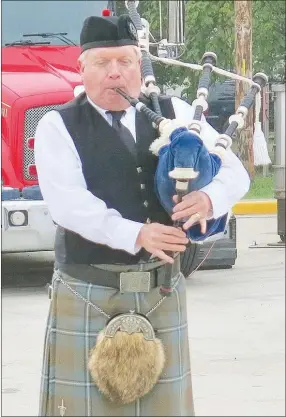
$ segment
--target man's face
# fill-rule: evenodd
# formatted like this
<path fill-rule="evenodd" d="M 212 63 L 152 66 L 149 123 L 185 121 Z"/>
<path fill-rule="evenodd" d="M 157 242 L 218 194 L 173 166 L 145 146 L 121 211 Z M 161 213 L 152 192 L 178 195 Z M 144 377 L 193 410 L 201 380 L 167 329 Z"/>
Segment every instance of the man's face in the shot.
<path fill-rule="evenodd" d="M 140 93 L 141 85 L 141 78 L 140 61 L 133 46 L 123 46 L 119 47 L 95 48 L 89 50 L 85 58 L 84 62 L 80 63 L 80 70 L 86 93 L 90 97 L 93 102 L 104 109 L 115 111 L 123 110 L 131 105 L 126 100 L 113 90 L 116 86 L 120 88 L 132 97 L 138 98 Z"/>

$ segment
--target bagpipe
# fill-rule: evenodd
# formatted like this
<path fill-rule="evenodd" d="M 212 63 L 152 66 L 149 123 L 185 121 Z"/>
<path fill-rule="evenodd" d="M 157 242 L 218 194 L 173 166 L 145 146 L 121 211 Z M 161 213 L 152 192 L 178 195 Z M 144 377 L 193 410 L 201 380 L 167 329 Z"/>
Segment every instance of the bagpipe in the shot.
<path fill-rule="evenodd" d="M 256 122 L 259 121 L 259 116 L 261 105 L 261 90 L 268 81 L 268 77 L 263 73 L 257 73 L 250 79 L 224 70 L 216 67 L 217 57 L 214 52 L 207 52 L 203 55 L 201 65 L 186 63 L 174 59 L 157 57 L 149 53 L 149 25 L 147 21 L 141 18 L 137 11 L 138 1 L 128 0 L 124 2 L 137 31 L 142 54 L 141 65 L 143 80 L 142 93 L 151 100 L 153 111 L 137 99 L 131 97 L 119 89 L 114 89 L 120 94 L 139 112 L 143 112 L 158 130 L 159 136 L 151 145 L 150 151 L 159 157 L 155 178 L 155 190 L 161 204 L 171 216 L 174 205 L 173 196 L 178 195 L 179 203 L 185 194 L 199 190 L 211 182 L 220 170 L 225 154 L 232 144 L 232 137 L 236 130 L 244 127 L 246 117 L 250 108 L 255 104 Z M 151 60 L 157 61 L 167 64 L 187 67 L 193 69 L 202 71 L 197 90 L 196 98 L 193 102 L 194 113 L 192 122 L 187 126 L 176 119 L 172 120 L 166 119 L 162 116 L 159 100 L 160 90 L 157 86 Z M 202 117 L 208 106 L 207 100 L 213 72 L 227 77 L 249 83 L 249 89 L 236 111 L 229 119 L 229 125 L 224 133 L 217 136 L 213 150 L 208 151 L 201 137 L 201 133 L 203 126 Z M 225 230 L 228 213 L 219 218 L 207 220 L 207 228 L 205 233 L 201 233 L 200 224 L 195 224 L 187 230 L 187 237 L 194 242 L 200 242 Z M 270 163 L 266 146 L 264 152 L 264 162 Z"/>
<path fill-rule="evenodd" d="M 197 92 L 197 99 L 193 102 L 194 110 L 193 121 L 187 126 L 182 125 L 178 120 L 167 119 L 157 114 L 137 99 L 131 97 L 118 88 L 114 89 L 120 94 L 138 111 L 144 113 L 147 117 L 158 129 L 160 137 L 151 144 L 150 149 L 159 158 L 155 175 L 155 190 L 162 206 L 171 215 L 175 204 L 172 197 L 177 194 L 179 203 L 185 194 L 199 190 L 210 183 L 218 173 L 223 161 L 225 153 L 232 145 L 232 137 L 236 130 L 243 127 L 249 110 L 254 103 L 257 94 L 267 82 L 267 76 L 262 73 L 254 74 L 253 83 L 248 92 L 243 99 L 235 114 L 229 118 L 229 125 L 225 132 L 217 137 L 213 150 L 209 151 L 200 136 L 202 125 L 201 119 L 204 111 L 207 107 L 206 99 L 210 82 L 210 77 L 216 55 L 211 52 L 203 54 L 203 73 L 199 81 L 199 86 Z M 196 224 L 187 230 L 187 237 L 194 242 L 198 242 L 223 231 L 226 225 L 227 213 L 217 219 L 207 219 L 207 231 L 201 234 L 200 225 Z"/>
<path fill-rule="evenodd" d="M 188 63 L 169 58 L 152 55 L 149 51 L 149 22 L 141 18 L 137 11 L 138 1 L 126 0 L 125 5 L 137 31 L 142 56 L 141 61 L 141 68 L 143 80 L 141 92 L 152 102 L 153 111 L 138 99 L 129 96 L 118 88 L 115 90 L 124 97 L 138 112 L 143 112 L 157 130 L 159 137 L 150 145 L 150 151 L 158 157 L 154 185 L 157 196 L 162 206 L 172 216 L 174 204 L 173 196 L 178 195 L 178 203 L 188 193 L 199 190 L 211 182 L 218 173 L 222 165 L 225 154 L 232 146 L 232 137 L 237 129 L 242 129 L 245 124 L 245 120 L 250 108 L 255 104 L 255 125 L 259 138 L 258 153 L 256 145 L 256 154 L 261 157 L 256 165 L 266 165 L 270 163 L 266 142 L 260 127 L 259 117 L 261 106 L 261 91 L 268 81 L 268 77 L 263 73 L 257 73 L 250 79 L 224 70 L 216 67 L 217 57 L 214 52 L 207 52 L 203 55 L 201 65 Z M 160 90 L 157 86 L 151 60 L 171 65 L 183 66 L 195 70 L 202 71 L 197 90 L 196 99 L 191 103 L 194 111 L 192 122 L 187 125 L 176 119 L 172 120 L 167 119 L 162 116 L 159 100 Z M 229 124 L 224 133 L 217 135 L 213 149 L 208 150 L 201 137 L 201 132 L 203 128 L 203 114 L 208 108 L 207 100 L 213 72 L 249 84 L 249 89 L 236 111 L 229 119 Z M 229 213 L 225 213 L 222 217 L 206 219 L 206 231 L 202 232 L 200 223 L 196 223 L 189 228 L 186 233 L 190 241 L 198 243 L 203 241 L 211 236 L 215 239 L 225 231 L 229 217 Z M 160 289 L 161 295 L 168 296 L 172 292 L 170 274 L 165 283 Z M 180 227 L 183 223 L 177 221 L 173 224 Z M 179 25 L 182 26 L 182 18 Z"/>

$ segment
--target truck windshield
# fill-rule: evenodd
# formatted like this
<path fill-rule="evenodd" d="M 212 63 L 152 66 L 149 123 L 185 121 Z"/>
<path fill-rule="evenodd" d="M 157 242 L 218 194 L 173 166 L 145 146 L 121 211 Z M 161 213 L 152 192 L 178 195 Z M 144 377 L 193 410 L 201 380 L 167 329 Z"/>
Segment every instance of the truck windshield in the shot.
<path fill-rule="evenodd" d="M 78 0 L 69 1 L 47 0 L 2 0 L 2 46 L 9 43 L 31 40 L 33 42 L 44 42 L 49 41 L 51 45 L 68 45 L 65 41 L 59 37 L 49 37 L 47 40 L 39 36 L 27 37 L 23 37 L 23 34 L 40 33 L 67 33 L 66 37 L 78 46 L 80 33 L 84 19 L 89 16 L 94 15 L 100 16 L 103 9 L 107 7 L 108 1 L 93 0 L 88 1 Z"/>

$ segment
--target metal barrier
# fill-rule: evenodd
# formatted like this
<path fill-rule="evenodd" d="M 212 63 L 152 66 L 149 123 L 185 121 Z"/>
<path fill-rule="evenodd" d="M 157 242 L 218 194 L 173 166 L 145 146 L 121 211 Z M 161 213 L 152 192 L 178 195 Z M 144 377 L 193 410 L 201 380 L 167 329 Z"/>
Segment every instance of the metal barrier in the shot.
<path fill-rule="evenodd" d="M 274 172 L 274 176 L 275 180 L 274 185 L 274 195 L 277 200 L 277 220 L 278 234 L 283 242 L 285 242 L 285 144 L 286 140 L 285 129 L 285 116 L 286 112 L 285 105 L 285 84 L 277 84 L 272 86 L 272 90 L 274 94 L 274 119 L 275 141 L 276 146 Z"/>

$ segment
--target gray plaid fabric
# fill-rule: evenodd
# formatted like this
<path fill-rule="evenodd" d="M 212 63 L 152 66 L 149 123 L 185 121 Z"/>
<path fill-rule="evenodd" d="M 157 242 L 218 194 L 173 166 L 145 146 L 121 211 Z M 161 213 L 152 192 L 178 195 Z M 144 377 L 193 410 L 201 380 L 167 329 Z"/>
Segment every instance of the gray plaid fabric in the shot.
<path fill-rule="evenodd" d="M 55 274 L 53 280 L 53 293 L 48 320 L 45 339 L 39 416 L 194 416 L 189 351 L 185 288 L 185 280 L 181 273 L 174 280 L 175 288 L 171 297 L 167 298 L 149 317 L 156 332 L 156 336 L 161 339 L 165 347 L 166 355 L 166 365 L 160 379 L 151 392 L 142 398 L 131 404 L 125 405 L 116 405 L 107 400 L 98 390 L 92 380 L 87 367 L 89 351 L 95 344 L 98 333 L 104 328 L 107 319 L 92 307 L 75 295 L 57 279 Z M 109 315 L 127 312 L 131 310 L 145 314 L 152 308 L 161 297 L 158 288 L 153 289 L 148 293 L 121 294 L 118 290 L 107 287 L 101 287 L 71 278 L 65 275 L 64 279 L 68 284 L 85 298 L 101 308 Z"/>

